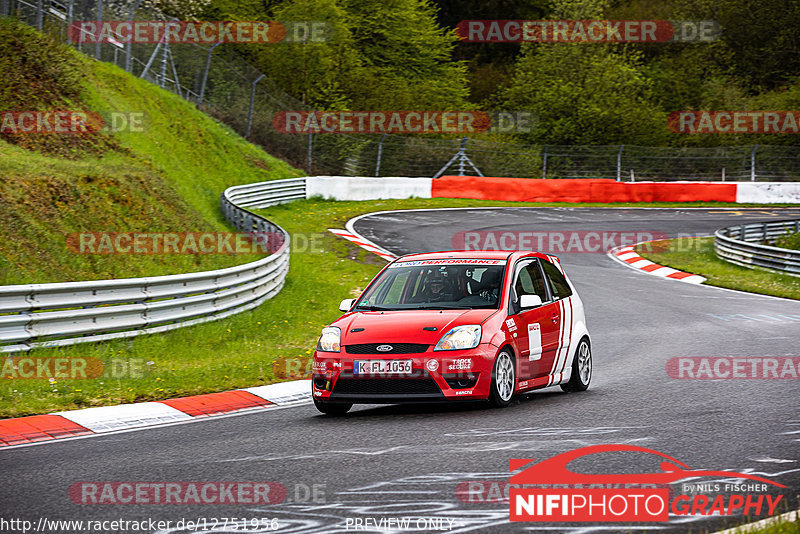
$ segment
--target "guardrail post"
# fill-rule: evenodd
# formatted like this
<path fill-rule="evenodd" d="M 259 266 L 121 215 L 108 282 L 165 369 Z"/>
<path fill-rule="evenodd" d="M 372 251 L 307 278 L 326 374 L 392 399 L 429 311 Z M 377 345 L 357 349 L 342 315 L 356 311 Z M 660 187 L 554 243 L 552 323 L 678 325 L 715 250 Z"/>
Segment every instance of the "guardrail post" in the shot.
<path fill-rule="evenodd" d="M 211 57 L 213 52 L 215 48 L 222 44 L 221 42 L 217 42 L 210 47 L 208 51 L 206 60 L 205 67 L 202 79 L 200 93 L 198 99 L 198 105 L 202 105 L 207 82 L 208 75 L 210 67 Z"/>
<path fill-rule="evenodd" d="M 546 179 L 547 161 L 547 145 L 543 145 L 542 166 L 542 179 Z"/>
<path fill-rule="evenodd" d="M 43 27 L 43 0 L 37 0 L 36 22 L 36 26 L 39 31 L 41 31 Z"/>
<path fill-rule="evenodd" d="M 250 101 L 249 105 L 248 118 L 246 133 L 245 138 L 249 138 L 250 136 L 252 122 L 252 118 L 254 107 L 254 103 L 256 84 L 266 76 L 262 74 L 252 82 L 251 87 Z"/>
<path fill-rule="evenodd" d="M 745 241 L 746 239 L 746 224 L 742 224 L 740 228 L 740 232 L 739 237 L 742 241 Z"/>
<path fill-rule="evenodd" d="M 382 154 L 383 142 L 387 134 L 383 133 L 378 144 L 377 153 L 377 157 L 375 173 L 375 177 L 379 177 L 380 167 Z"/>
<path fill-rule="evenodd" d="M 624 146 L 624 143 L 622 146 L 621 144 L 617 155 L 616 170 L 616 181 L 619 182 L 621 181 L 621 159 Z"/>
<path fill-rule="evenodd" d="M 721 179 L 724 183 L 726 180 L 725 171 L 725 167 L 722 168 L 722 174 Z"/>
<path fill-rule="evenodd" d="M 756 179 L 756 174 L 755 159 L 756 151 L 759 145 L 755 145 L 751 153 L 751 181 L 755 181 Z"/>

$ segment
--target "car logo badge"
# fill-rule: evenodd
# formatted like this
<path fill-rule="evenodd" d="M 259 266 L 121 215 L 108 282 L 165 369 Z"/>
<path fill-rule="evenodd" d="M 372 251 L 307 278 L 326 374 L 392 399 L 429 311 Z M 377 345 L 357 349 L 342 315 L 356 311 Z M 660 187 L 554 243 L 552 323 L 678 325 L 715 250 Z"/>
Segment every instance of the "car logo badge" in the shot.
<path fill-rule="evenodd" d="M 439 365 L 438 361 L 432 359 L 427 361 L 426 366 L 426 367 L 429 371 L 434 372 L 438 369 Z"/>
<path fill-rule="evenodd" d="M 377 351 L 382 352 L 388 352 L 393 350 L 393 347 L 390 345 L 378 345 L 376 348 Z"/>

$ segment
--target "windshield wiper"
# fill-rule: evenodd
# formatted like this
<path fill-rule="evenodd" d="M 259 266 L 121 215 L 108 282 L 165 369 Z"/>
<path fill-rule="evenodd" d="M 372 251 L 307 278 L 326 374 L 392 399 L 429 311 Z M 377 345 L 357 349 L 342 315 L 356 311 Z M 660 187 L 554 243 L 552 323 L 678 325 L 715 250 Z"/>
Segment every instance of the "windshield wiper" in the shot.
<path fill-rule="evenodd" d="M 409 308 L 414 310 L 429 309 L 472 309 L 472 306 L 458 305 L 445 305 L 430 303 L 432 304 L 420 306 L 413 308 Z"/>
<path fill-rule="evenodd" d="M 354 309 L 358 310 L 377 311 L 391 311 L 395 309 L 393 308 L 384 307 L 372 305 L 359 305 Z"/>

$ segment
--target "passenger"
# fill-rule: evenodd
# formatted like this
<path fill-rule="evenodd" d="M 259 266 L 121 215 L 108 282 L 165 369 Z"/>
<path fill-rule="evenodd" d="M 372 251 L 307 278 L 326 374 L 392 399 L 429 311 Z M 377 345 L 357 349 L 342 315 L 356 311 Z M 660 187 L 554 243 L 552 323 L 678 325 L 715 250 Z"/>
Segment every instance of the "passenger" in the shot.
<path fill-rule="evenodd" d="M 478 293 L 484 299 L 491 303 L 496 303 L 499 297 L 501 281 L 500 278 L 500 271 L 497 269 L 488 269 L 482 274 L 481 284 L 481 288 Z"/>

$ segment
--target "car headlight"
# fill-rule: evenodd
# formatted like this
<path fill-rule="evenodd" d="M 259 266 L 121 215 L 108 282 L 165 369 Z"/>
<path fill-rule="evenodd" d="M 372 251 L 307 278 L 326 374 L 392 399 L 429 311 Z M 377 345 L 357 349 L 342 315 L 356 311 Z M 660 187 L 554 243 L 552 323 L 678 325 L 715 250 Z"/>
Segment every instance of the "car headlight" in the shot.
<path fill-rule="evenodd" d="M 477 347 L 480 341 L 482 330 L 480 325 L 465 325 L 454 327 L 443 336 L 434 348 L 434 351 L 471 349 Z"/>
<path fill-rule="evenodd" d="M 341 330 L 337 327 L 328 327 L 323 328 L 322 333 L 318 341 L 317 350 L 328 352 L 340 352 L 340 346 Z"/>

